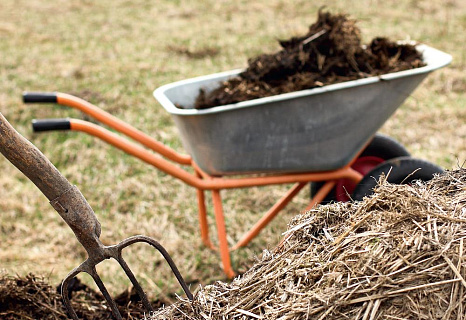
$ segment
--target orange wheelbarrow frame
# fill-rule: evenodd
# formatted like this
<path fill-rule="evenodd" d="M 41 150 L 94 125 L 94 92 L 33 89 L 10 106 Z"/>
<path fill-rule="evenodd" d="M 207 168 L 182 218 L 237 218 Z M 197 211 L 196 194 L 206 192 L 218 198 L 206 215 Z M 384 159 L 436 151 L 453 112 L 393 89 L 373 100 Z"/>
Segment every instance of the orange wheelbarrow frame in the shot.
<path fill-rule="evenodd" d="M 197 192 L 198 210 L 201 237 L 204 244 L 209 248 L 219 250 L 224 272 L 230 278 L 234 277 L 235 273 L 231 265 L 230 252 L 246 245 L 295 197 L 302 188 L 310 182 L 325 182 L 309 203 L 305 210 L 308 210 L 323 200 L 329 193 L 335 185 L 335 181 L 339 179 L 349 179 L 357 183 L 362 179 L 363 175 L 351 168 L 351 166 L 360 154 L 342 168 L 333 171 L 319 172 L 310 172 L 268 175 L 256 175 L 249 177 L 231 177 L 211 176 L 198 167 L 191 156 L 179 153 L 137 129 L 88 102 L 75 96 L 63 93 L 54 92 L 52 93 L 24 93 L 23 97 L 24 103 L 55 103 L 77 109 L 119 132 L 129 137 L 162 156 L 166 159 L 156 155 L 144 148 L 98 125 L 85 121 L 74 119 L 62 119 L 59 126 L 54 126 L 47 128 L 47 120 L 42 120 L 42 131 L 48 130 L 65 129 L 84 132 L 100 139 L 147 163 L 195 188 Z M 290 190 L 270 208 L 240 240 L 230 248 L 227 241 L 227 235 L 220 191 L 226 189 L 242 188 L 294 183 Z M 205 199 L 205 191 L 211 191 L 218 239 L 218 249 L 214 246 L 210 240 Z M 179 165 L 194 167 L 194 174 L 183 169 Z"/>

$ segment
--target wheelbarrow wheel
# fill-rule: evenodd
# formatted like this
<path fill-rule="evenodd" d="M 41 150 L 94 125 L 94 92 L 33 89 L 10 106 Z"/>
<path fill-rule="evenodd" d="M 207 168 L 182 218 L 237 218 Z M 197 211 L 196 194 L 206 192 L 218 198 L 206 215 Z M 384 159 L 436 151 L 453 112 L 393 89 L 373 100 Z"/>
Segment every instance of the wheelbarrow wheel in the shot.
<path fill-rule="evenodd" d="M 407 156 L 411 155 L 402 144 L 389 136 L 377 133 L 352 166 L 353 168 L 364 176 L 380 164 L 387 160 L 399 157 Z M 341 202 L 345 202 L 351 200 L 350 196 L 354 191 L 356 184 L 352 181 L 348 179 L 338 179 L 334 187 L 321 203 L 323 204 L 336 201 Z M 323 186 L 324 182 L 310 183 L 310 190 L 311 198 L 316 194 L 319 189 Z"/>
<path fill-rule="evenodd" d="M 409 184 L 416 180 L 428 181 L 433 178 L 434 174 L 442 173 L 444 170 L 440 167 L 430 162 L 424 160 L 408 157 L 400 157 L 398 158 L 391 159 L 379 165 L 365 175 L 355 189 L 352 198 L 357 201 L 361 201 L 364 197 L 372 194 L 382 174 L 387 175 L 387 181 L 394 184 Z"/>

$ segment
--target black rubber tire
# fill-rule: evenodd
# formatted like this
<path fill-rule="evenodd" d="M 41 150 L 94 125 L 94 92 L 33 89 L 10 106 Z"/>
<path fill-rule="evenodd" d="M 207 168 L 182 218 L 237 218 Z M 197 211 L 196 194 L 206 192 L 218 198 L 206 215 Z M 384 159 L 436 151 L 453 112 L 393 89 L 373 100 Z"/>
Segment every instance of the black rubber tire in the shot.
<path fill-rule="evenodd" d="M 400 157 L 398 158 L 391 159 L 379 165 L 369 172 L 360 182 L 356 187 L 352 196 L 353 200 L 360 201 L 366 196 L 371 195 L 379 180 L 379 177 L 383 174 L 387 175 L 389 173 L 387 180 L 388 182 L 396 184 L 408 184 L 415 180 L 427 181 L 433 178 L 434 174 L 441 173 L 444 171 L 442 168 L 428 161 L 409 157 Z"/>
<path fill-rule="evenodd" d="M 386 160 L 398 157 L 410 156 L 410 154 L 406 148 L 400 143 L 396 140 L 388 136 L 383 134 L 377 133 L 374 137 L 370 143 L 364 150 L 359 157 L 368 156 L 374 156 L 382 158 Z"/>
<path fill-rule="evenodd" d="M 406 156 L 410 156 L 410 154 L 403 145 L 394 139 L 384 134 L 377 133 L 372 140 L 364 150 L 358 158 L 372 156 L 381 158 L 387 160 L 394 158 Z M 324 182 L 310 182 L 310 193 L 311 199 L 324 184 Z M 324 204 L 336 201 L 335 188 L 333 188 L 321 203 Z"/>

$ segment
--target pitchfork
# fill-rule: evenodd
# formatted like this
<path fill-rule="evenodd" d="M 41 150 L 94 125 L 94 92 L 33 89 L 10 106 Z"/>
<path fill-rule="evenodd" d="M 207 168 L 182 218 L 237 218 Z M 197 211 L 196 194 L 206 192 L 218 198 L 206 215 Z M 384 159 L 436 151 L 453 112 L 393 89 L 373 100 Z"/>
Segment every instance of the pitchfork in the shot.
<path fill-rule="evenodd" d="M 114 258 L 119 263 L 135 288 L 144 306 L 151 313 L 153 309 L 144 291 L 125 261 L 122 256 L 123 249 L 137 242 L 145 242 L 156 248 L 166 260 L 175 276 L 189 299 L 193 300 L 193 296 L 173 261 L 165 249 L 156 241 L 150 237 L 139 235 L 128 238 L 116 245 L 106 246 L 100 241 L 101 225 L 92 209 L 77 187 L 72 185 L 40 151 L 31 143 L 17 132 L 0 113 L 0 152 L 15 166 L 33 182 L 50 201 L 52 206 L 72 229 L 78 240 L 88 252 L 88 258 L 82 264 L 69 273 L 62 283 L 62 297 L 66 308 L 72 319 L 79 320 L 71 304 L 68 292 L 68 282 L 82 272 L 88 273 L 94 280 L 110 307 L 114 317 L 119 320 L 123 319 L 115 302 L 111 297 L 96 270 L 96 265 L 106 259 Z"/>

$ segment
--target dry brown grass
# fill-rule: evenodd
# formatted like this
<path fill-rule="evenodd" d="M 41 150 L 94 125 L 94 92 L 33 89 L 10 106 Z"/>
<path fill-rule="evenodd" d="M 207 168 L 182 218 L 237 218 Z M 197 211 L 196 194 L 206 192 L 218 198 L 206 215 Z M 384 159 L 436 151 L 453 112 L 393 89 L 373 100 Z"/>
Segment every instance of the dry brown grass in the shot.
<path fill-rule="evenodd" d="M 109 244 L 133 234 L 144 234 L 157 238 L 169 251 L 189 282 L 206 284 L 223 277 L 217 254 L 204 248 L 198 236 L 197 211 L 193 189 L 90 137 L 75 133 L 32 134 L 29 125 L 31 118 L 81 116 L 78 112 L 52 106 L 29 106 L 19 102 L 23 90 L 70 92 L 87 99 L 178 150 L 182 150 L 176 129 L 168 116 L 152 98 L 151 92 L 160 85 L 189 77 L 245 66 L 248 57 L 277 49 L 276 39 L 303 33 L 315 19 L 320 3 L 296 0 L 246 1 L 122 1 L 87 1 L 2 0 L 0 6 L 0 77 L 2 85 L 0 92 L 0 110 L 18 130 L 40 148 L 69 180 L 78 185 L 97 213 L 103 227 L 102 239 Z M 359 20 L 366 40 L 381 34 L 396 39 L 412 38 L 452 54 L 455 61 L 451 66 L 430 76 L 381 130 L 400 140 L 414 155 L 450 168 L 466 160 L 465 56 L 464 33 L 466 28 L 465 5 L 461 0 L 438 1 L 419 0 L 406 2 L 369 0 L 352 2 L 333 0 L 325 2 L 329 10 L 348 13 Z M 11 273 L 49 274 L 56 283 L 85 257 L 84 251 L 38 190 L 5 160 L 0 158 L 0 267 Z M 270 187 L 226 192 L 225 210 L 230 234 L 235 239 L 284 192 L 284 187 Z M 144 247 L 130 251 L 130 262 L 140 273 L 154 297 L 163 297 L 180 290 L 160 257 Z M 308 194 L 304 193 L 248 247 L 233 253 L 234 266 L 241 269 L 265 248 L 276 244 L 287 222 L 304 207 Z M 114 291 L 121 290 L 127 283 L 114 264 L 105 262 L 105 280 Z"/>
<path fill-rule="evenodd" d="M 462 169 L 439 176 L 425 184 L 420 182 L 413 185 L 393 185 L 382 183 L 373 196 L 360 202 L 332 204 L 318 207 L 294 218 L 285 234 L 287 239 L 272 251 L 266 251 L 257 263 L 241 277 L 228 284 L 220 281 L 199 290 L 192 302 L 184 300 L 158 312 L 152 319 L 333 319 L 368 319 L 464 319 L 466 304 L 466 265 L 464 241 L 466 234 L 466 170 Z"/>

